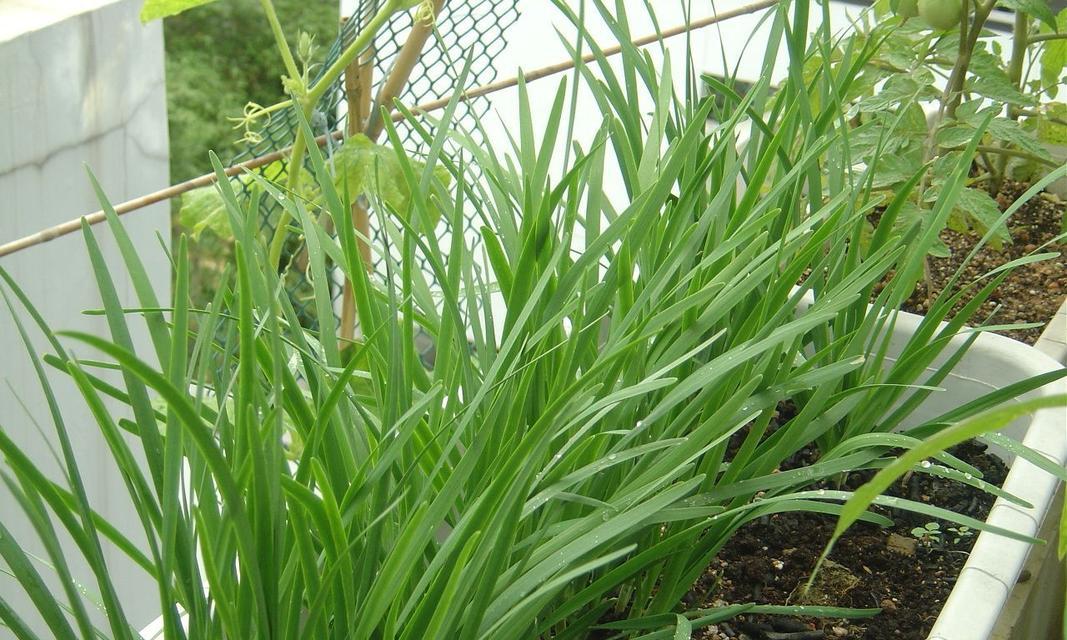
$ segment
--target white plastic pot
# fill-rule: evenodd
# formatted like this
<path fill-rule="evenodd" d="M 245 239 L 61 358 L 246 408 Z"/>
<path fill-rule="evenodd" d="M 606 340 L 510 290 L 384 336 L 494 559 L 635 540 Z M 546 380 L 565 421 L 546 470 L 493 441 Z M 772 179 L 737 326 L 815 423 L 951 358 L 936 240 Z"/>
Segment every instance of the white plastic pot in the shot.
<path fill-rule="evenodd" d="M 1019 577 L 1031 548 L 1027 543 L 984 532 L 979 537 L 929 636 L 929 640 L 986 640 L 990 637 L 1012 589 Z M 1034 348 L 1000 335 L 985 333 L 978 338 L 941 386 L 947 391 L 932 394 L 913 416 L 913 423 L 934 417 L 984 394 L 1030 377 L 1062 368 L 1061 364 Z M 1032 504 L 1034 508 L 1026 509 L 1001 499 L 996 501 L 986 521 L 990 524 L 1030 536 L 1037 535 L 1058 487 L 1058 479 L 997 447 L 991 447 L 990 451 L 1000 456 L 1011 465 L 1003 489 Z M 1067 460 L 1067 410 L 1051 409 L 1040 411 L 1029 418 L 1018 421 L 1002 431 L 1061 465 Z M 901 313 L 891 342 L 890 353 L 898 353 L 923 318 L 909 313 Z M 1027 394 L 1022 399 L 1067 393 L 1067 379 L 1062 379 Z M 945 352 L 950 353 L 967 338 L 961 334 Z"/>

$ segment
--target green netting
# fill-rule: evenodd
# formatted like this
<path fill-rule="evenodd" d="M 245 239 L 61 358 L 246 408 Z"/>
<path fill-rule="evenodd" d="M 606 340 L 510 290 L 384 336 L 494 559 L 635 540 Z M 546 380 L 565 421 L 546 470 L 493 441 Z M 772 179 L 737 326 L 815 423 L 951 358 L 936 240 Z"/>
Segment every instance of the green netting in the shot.
<path fill-rule="evenodd" d="M 515 0 L 455 0 L 445 3 L 435 22 L 435 31 L 428 40 L 404 90 L 399 97 L 402 102 L 412 106 L 451 95 L 467 57 L 472 58 L 467 85 L 475 86 L 492 82 L 496 76 L 494 60 L 507 46 L 507 30 L 519 18 Z M 413 14 L 407 12 L 396 14 L 374 39 L 374 93 L 387 76 L 413 24 Z M 310 328 L 316 327 L 311 287 L 301 267 L 302 245 L 300 238 L 291 235 L 283 253 L 283 264 L 291 263 L 286 275 L 286 287 L 303 323 Z M 260 132 L 262 140 L 246 148 L 231 161 L 235 163 L 291 146 L 296 120 L 294 111 L 287 110 L 275 115 Z M 344 129 L 347 108 L 342 77 L 325 94 L 316 108 L 312 122 L 316 135 Z M 329 49 L 321 69 L 328 68 L 380 6 L 377 0 L 364 0 Z M 462 102 L 457 109 L 455 119 L 460 126 L 473 130 L 477 119 L 487 114 L 489 104 L 485 96 Z M 279 213 L 277 205 L 262 207 L 262 226 L 267 238 L 271 236 Z M 421 141 L 401 122 L 397 130 L 409 152 L 419 153 Z M 452 231 L 444 220 L 435 232 L 445 247 Z M 276 178 L 269 173 L 281 171 L 283 164 L 258 169 L 269 179 Z M 342 283 L 338 281 L 331 286 L 335 302 L 342 294 Z M 384 273 L 381 255 L 375 255 L 375 272 Z M 372 226 L 375 248 L 383 246 L 377 230 Z M 473 232 L 473 220 L 468 220 L 464 233 Z M 235 185 L 247 189 L 239 181 Z"/>

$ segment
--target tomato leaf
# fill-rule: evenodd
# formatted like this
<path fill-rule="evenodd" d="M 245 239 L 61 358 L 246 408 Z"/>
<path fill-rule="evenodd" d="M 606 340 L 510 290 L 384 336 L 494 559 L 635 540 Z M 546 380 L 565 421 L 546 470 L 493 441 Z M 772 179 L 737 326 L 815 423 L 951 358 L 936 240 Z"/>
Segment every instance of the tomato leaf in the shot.
<path fill-rule="evenodd" d="M 1067 40 L 1055 39 L 1044 43 L 1040 61 L 1040 73 L 1042 85 L 1051 97 L 1055 97 L 1058 91 L 1060 80 L 1060 75 L 1067 64 Z M 1057 16 L 1054 28 L 1042 27 L 1041 32 L 1046 33 L 1067 31 L 1067 9 L 1063 9 Z"/>
<path fill-rule="evenodd" d="M 1055 16 L 1049 4 L 1044 0 L 998 0 L 997 5 L 1001 7 L 1028 14 L 1055 29 L 1056 27 Z"/>
<path fill-rule="evenodd" d="M 1051 118 L 1061 121 L 1067 121 L 1067 104 L 1061 103 L 1050 103 L 1046 105 L 1046 117 L 1038 118 L 1036 130 L 1038 139 L 1043 143 L 1059 145 L 1067 145 L 1067 126 L 1054 121 Z"/>
<path fill-rule="evenodd" d="M 178 216 L 178 223 L 187 229 L 194 240 L 199 238 L 203 231 L 208 230 L 221 238 L 232 239 L 234 234 L 230 226 L 224 201 L 221 194 L 215 185 L 198 188 L 182 194 Z M 276 184 L 284 185 L 287 179 L 286 163 L 279 161 L 275 161 L 257 170 L 260 175 Z M 320 192 L 310 173 L 305 170 L 301 182 L 300 196 L 311 205 L 320 204 Z M 246 173 L 232 179 L 239 184 L 235 186 L 235 191 L 242 190 L 252 182 L 251 175 Z"/>
<path fill-rule="evenodd" d="M 411 193 L 394 148 L 376 144 L 361 133 L 348 138 L 333 156 L 335 171 L 334 181 L 338 191 L 345 190 L 349 198 L 353 200 L 360 195 L 379 198 L 393 213 L 402 216 L 406 215 Z M 440 211 L 433 209 L 432 220 L 420 221 L 416 224 L 423 233 L 432 233 L 440 217 Z M 434 171 L 436 178 L 447 185 L 451 176 L 442 168 L 438 167 Z M 414 170 L 418 173 L 422 171 L 424 164 L 412 160 Z"/>
<path fill-rule="evenodd" d="M 972 188 L 966 188 L 961 191 L 955 211 L 961 213 L 964 218 L 964 224 L 983 236 L 995 224 L 1002 214 L 997 203 L 986 191 Z M 1006 242 L 1010 242 L 1010 235 L 1005 225 L 998 225 L 989 241 L 989 245 L 996 250 L 1000 250 Z"/>
<path fill-rule="evenodd" d="M 216 0 L 145 0 L 140 15 L 140 19 L 144 24 L 154 20 L 179 14 L 191 8 L 210 3 Z"/>

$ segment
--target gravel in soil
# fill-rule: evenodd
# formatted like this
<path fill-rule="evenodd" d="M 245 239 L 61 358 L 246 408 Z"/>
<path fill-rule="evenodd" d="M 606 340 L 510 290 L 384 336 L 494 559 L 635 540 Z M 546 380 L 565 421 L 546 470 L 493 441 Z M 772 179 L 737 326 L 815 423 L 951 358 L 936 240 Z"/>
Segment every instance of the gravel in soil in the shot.
<path fill-rule="evenodd" d="M 1017 268 L 986 301 L 986 316 L 999 305 L 1000 309 L 990 322 L 997 324 L 1047 322 L 1063 303 L 1067 288 L 1067 243 L 1061 242 L 1045 245 L 1060 234 L 1061 224 L 1067 212 L 1067 203 L 1052 194 L 1040 193 L 1020 208 L 1007 223 L 1013 241 L 1000 250 L 984 247 L 965 270 L 965 282 L 970 281 L 1005 263 L 1035 252 L 1062 252 L 1059 257 Z M 946 229 L 940 236 L 952 251 L 951 258 L 929 258 L 934 294 L 938 293 L 980 239 L 974 234 L 965 234 Z M 1002 210 L 1015 201 L 1030 185 L 1007 181 L 997 198 Z M 1005 330 L 999 332 L 1027 344 L 1034 344 L 1044 330 L 1044 326 L 1038 328 Z M 925 313 L 927 294 L 924 283 L 920 283 L 915 292 L 905 305 L 905 310 L 917 313 Z"/>
<path fill-rule="evenodd" d="M 914 528 L 928 525 L 930 518 L 898 510 L 880 510 L 896 523 L 886 529 L 858 522 L 837 542 L 827 568 L 804 600 L 799 592 L 834 529 L 836 517 L 807 513 L 781 513 L 742 526 L 686 597 L 687 608 L 713 607 L 731 603 L 800 604 L 883 609 L 874 619 L 834 620 L 769 616 L 743 616 L 695 632 L 693 637 L 708 640 L 809 640 L 841 638 L 872 640 L 921 640 L 927 635 L 966 560 L 977 534 L 960 535 L 951 530 L 953 523 L 939 522 L 940 538 L 921 541 L 911 533 Z M 923 473 L 912 473 L 905 483 L 897 483 L 886 493 L 946 508 L 983 520 L 996 498 L 972 487 Z M 1008 470 L 998 458 L 984 453 L 984 445 L 968 441 L 951 452 L 981 470 L 986 480 L 1001 485 Z M 870 472 L 848 476 L 845 488 L 854 489 L 870 478 Z"/>

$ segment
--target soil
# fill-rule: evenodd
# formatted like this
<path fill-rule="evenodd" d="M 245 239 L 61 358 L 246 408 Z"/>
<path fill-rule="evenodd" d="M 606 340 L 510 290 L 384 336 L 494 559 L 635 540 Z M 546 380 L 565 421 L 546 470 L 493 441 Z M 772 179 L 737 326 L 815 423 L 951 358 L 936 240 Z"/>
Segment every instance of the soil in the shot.
<path fill-rule="evenodd" d="M 1039 322 L 1043 327 L 1001 331 L 1005 335 L 1031 345 L 1035 343 L 1049 320 L 1063 303 L 1067 288 L 1067 242 L 1046 244 L 1060 234 L 1061 224 L 1067 212 L 1067 202 L 1047 193 L 1040 193 L 1025 204 L 1010 219 L 1008 226 L 1013 241 L 998 251 L 988 247 L 979 252 L 966 270 L 967 282 L 1007 262 L 1034 252 L 1062 252 L 1059 257 L 1017 268 L 986 301 L 988 313 L 1001 306 L 990 322 L 998 324 Z M 978 236 L 945 229 L 940 237 L 951 249 L 952 257 L 942 259 L 930 258 L 933 293 L 938 293 L 979 240 Z M 1024 183 L 1006 182 L 997 198 L 1002 210 L 1015 201 L 1030 186 Z M 905 305 L 905 310 L 917 313 L 925 313 L 927 294 L 924 283 L 920 283 L 912 297 Z"/>
<path fill-rule="evenodd" d="M 894 520 L 894 526 L 886 528 L 859 522 L 841 537 L 813 589 L 804 597 L 800 591 L 836 525 L 836 517 L 802 512 L 777 514 L 752 522 L 738 531 L 686 597 L 686 609 L 741 603 L 811 605 L 882 609 L 881 613 L 871 619 L 837 620 L 748 615 L 695 631 L 693 637 L 708 640 L 812 640 L 841 638 L 863 640 L 921 640 L 927 637 L 966 560 L 978 534 L 958 535 L 950 522 L 937 522 L 939 537 L 920 541 L 911 530 L 929 525 L 931 518 L 898 510 L 873 508 Z M 967 282 L 1005 263 L 1036 252 L 1062 252 L 1059 257 L 1017 268 L 986 301 L 991 324 L 1042 323 L 1040 328 L 1003 330 L 999 332 L 1028 344 L 1034 344 L 1067 295 L 1067 242 L 1051 242 L 1059 235 L 1067 202 L 1043 192 L 1021 207 L 1007 224 L 1013 241 L 999 250 L 988 247 L 979 252 L 964 271 Z M 896 484 L 886 493 L 931 504 L 984 520 L 996 498 L 980 490 L 931 475 L 914 473 L 902 484 Z M 978 236 L 946 230 L 940 236 L 953 252 L 950 258 L 930 260 L 933 295 L 939 292 L 977 243 Z M 983 471 L 985 480 L 1000 485 L 1008 470 L 997 457 L 985 453 L 985 445 L 973 441 L 956 446 L 952 453 Z M 1002 210 L 1016 200 L 1030 185 L 1008 181 L 997 198 Z M 927 292 L 922 282 L 904 309 L 924 314 Z M 782 466 L 782 470 L 814 463 L 817 451 L 806 449 Z M 872 472 L 850 475 L 845 488 L 854 489 L 868 480 Z M 775 423 L 785 423 L 795 411 L 790 403 L 782 403 Z M 729 445 L 727 458 L 740 446 L 741 433 Z"/>
<path fill-rule="evenodd" d="M 743 616 L 694 632 L 694 637 L 709 640 L 809 640 L 841 638 L 872 640 L 920 640 L 926 637 L 968 556 L 977 535 L 959 535 L 948 529 L 954 524 L 939 521 L 940 539 L 920 541 L 911 530 L 931 523 L 930 518 L 900 510 L 873 508 L 894 520 L 894 526 L 885 528 L 858 522 L 840 539 L 813 590 L 802 600 L 799 589 L 807 580 L 836 523 L 836 517 L 807 513 L 782 513 L 754 521 L 739 530 L 687 596 L 686 608 L 714 607 L 732 603 L 801 604 L 883 609 L 874 619 L 836 620 L 766 616 Z M 886 493 L 939 506 L 984 520 L 996 498 L 973 487 L 917 472 Z M 997 458 L 984 452 L 984 445 L 968 441 L 951 452 L 980 469 L 986 480 L 1001 485 L 1007 473 L 1005 465 Z M 871 477 L 869 473 L 850 475 L 845 488 L 854 489 Z"/>

